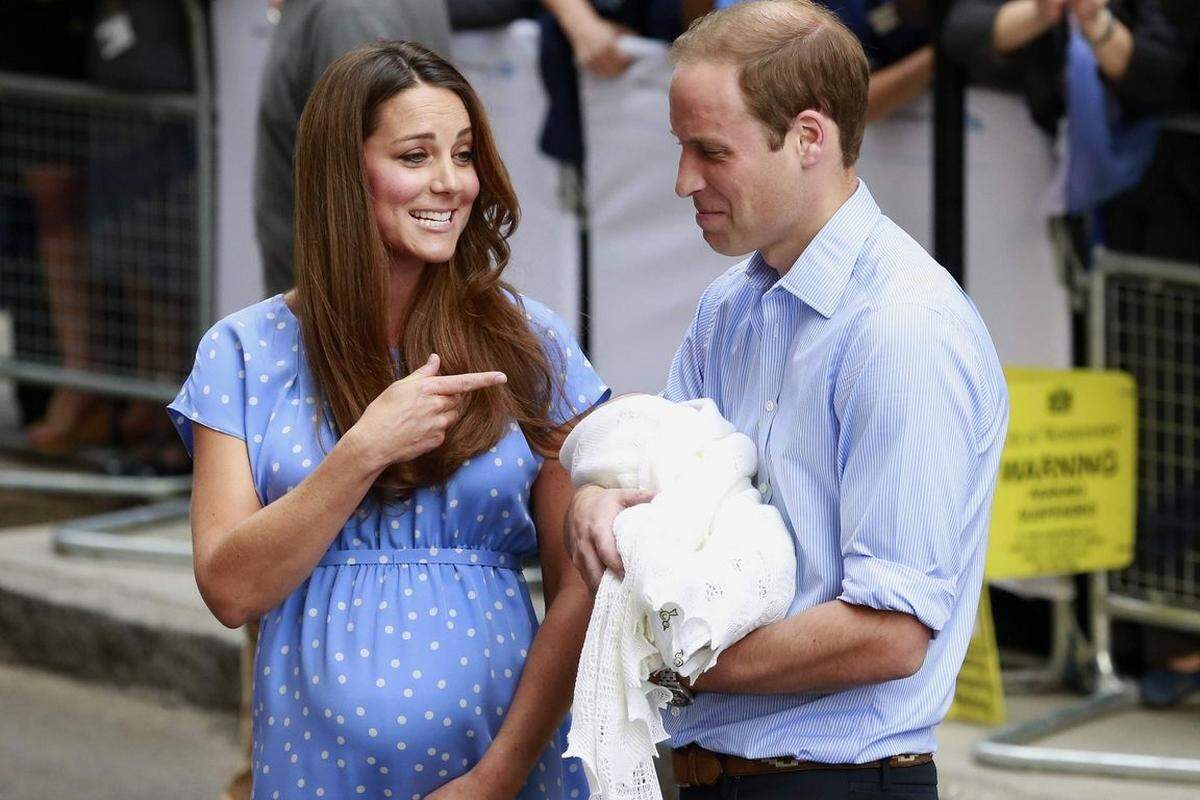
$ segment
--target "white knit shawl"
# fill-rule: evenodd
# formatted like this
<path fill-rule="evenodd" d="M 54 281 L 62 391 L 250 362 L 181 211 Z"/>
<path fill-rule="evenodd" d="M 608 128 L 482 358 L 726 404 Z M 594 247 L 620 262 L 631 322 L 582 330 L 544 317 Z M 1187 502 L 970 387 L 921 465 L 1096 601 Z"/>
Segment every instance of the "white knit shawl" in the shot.
<path fill-rule="evenodd" d="M 750 481 L 756 471 L 756 447 L 748 437 L 736 431 L 708 398 L 676 404 L 656 396 L 632 395 L 605 404 L 579 424 L 565 442 L 559 455 L 574 484 L 657 491 L 654 501 L 622 511 L 613 526 L 626 574 L 622 581 L 606 571 L 597 594 L 579 666 L 566 755 L 582 759 L 593 796 L 611 800 L 662 800 L 653 766 L 654 744 L 667 738 L 659 712 L 671 695 L 647 678 L 665 665 L 691 680 L 713 666 L 723 650 L 754 629 L 784 617 L 795 592 L 796 563 L 793 540 L 775 508 L 764 504 Z"/>

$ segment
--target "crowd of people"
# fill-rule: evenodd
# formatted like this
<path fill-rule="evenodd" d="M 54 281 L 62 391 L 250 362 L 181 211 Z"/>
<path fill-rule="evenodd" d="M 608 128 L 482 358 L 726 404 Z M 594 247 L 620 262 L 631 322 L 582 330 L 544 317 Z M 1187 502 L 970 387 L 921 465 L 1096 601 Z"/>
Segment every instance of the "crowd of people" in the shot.
<path fill-rule="evenodd" d="M 255 225 L 269 297 L 218 322 L 201 339 L 194 365 L 169 413 L 193 461 L 193 537 L 197 585 L 218 620 L 246 630 L 243 710 L 250 748 L 225 797 L 578 797 L 589 792 L 582 770 L 562 756 L 570 691 L 594 592 L 604 571 L 622 572 L 613 519 L 651 497 L 631 490 L 574 487 L 556 459 L 563 437 L 610 393 L 562 319 L 502 280 L 520 211 L 479 97 L 447 58 L 451 32 L 539 18 L 543 79 L 550 102 L 540 147 L 573 170 L 584 168 L 577 69 L 613 78 L 631 63 L 618 40 L 628 32 L 673 44 L 669 126 L 682 145 L 675 193 L 692 200 L 702 238 L 719 254 L 748 258 L 708 287 L 672 364 L 662 366 L 667 400 L 709 399 L 758 445 L 758 486 L 795 536 L 800 578 L 788 618 L 749 634 L 693 685 L 671 687 L 680 701 L 665 719 L 684 797 L 781 796 L 937 798 L 934 729 L 946 713 L 972 628 L 982 579 L 989 508 L 1009 411 L 1004 379 L 987 331 L 970 300 L 926 252 L 882 214 L 854 169 L 866 127 L 922 95 L 934 76 L 934 29 L 924 0 L 544 0 L 541 4 L 471 0 L 274 0 L 278 18 L 262 77 L 255 156 Z M 1172 121 L 1200 108 L 1200 8 L 1186 0 L 958 0 L 937 35 L 977 83 L 1023 93 L 1035 124 L 1064 147 L 1056 213 L 1078 220 L 1081 249 L 1101 240 L 1119 249 L 1200 264 L 1200 141 Z M 41 259 L 62 365 L 86 370 L 89 315 L 66 278 L 89 258 L 73 229 L 96 217 L 79 209 L 129 157 L 88 164 L 28 164 L 23 174 L 36 211 Z M 136 37 L 156 2 L 107 0 L 75 18 L 122 89 L 189 89 L 120 79 L 121 58 L 156 58 L 169 36 Z M 103 400 L 59 389 L 26 432 L 33 446 L 64 448 L 92 433 L 87 422 Z M 192 144 L 168 125 L 129 147 L 157 152 L 167 182 Z M 134 318 L 155 299 L 152 263 L 122 275 Z M 538 625 L 519 567 L 528 556 L 541 561 L 548 612 Z M 131 438 L 150 424 L 136 404 L 124 411 Z M 88 206 L 135 204 L 111 195 Z"/>

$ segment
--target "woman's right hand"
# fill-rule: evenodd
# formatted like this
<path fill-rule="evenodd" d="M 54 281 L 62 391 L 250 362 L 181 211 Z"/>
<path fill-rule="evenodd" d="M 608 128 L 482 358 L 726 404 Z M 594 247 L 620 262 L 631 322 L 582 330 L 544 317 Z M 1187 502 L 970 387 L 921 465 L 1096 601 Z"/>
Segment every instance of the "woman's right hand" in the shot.
<path fill-rule="evenodd" d="M 503 372 L 486 372 L 439 376 L 440 358 L 432 353 L 427 362 L 409 375 L 393 383 L 372 402 L 345 437 L 353 442 L 371 470 L 379 471 L 396 462 L 410 461 L 435 449 L 443 443 L 447 431 L 460 417 L 466 393 L 505 383 L 507 379 Z"/>

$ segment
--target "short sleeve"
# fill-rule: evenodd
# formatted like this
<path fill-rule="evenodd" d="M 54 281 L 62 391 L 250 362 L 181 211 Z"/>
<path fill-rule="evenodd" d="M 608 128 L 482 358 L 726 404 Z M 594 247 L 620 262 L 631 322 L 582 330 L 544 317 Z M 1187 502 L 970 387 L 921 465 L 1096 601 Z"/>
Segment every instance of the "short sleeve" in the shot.
<path fill-rule="evenodd" d="M 980 360 L 973 340 L 963 328 L 932 309 L 907 305 L 880 309 L 864 319 L 847 350 L 833 400 L 840 423 L 838 460 L 841 473 L 841 547 L 844 570 L 841 599 L 852 604 L 913 615 L 936 634 L 949 620 L 956 599 L 966 543 L 962 540 L 968 500 L 981 463 L 977 431 L 986 426 L 990 396 L 981 380 Z"/>
<path fill-rule="evenodd" d="M 217 323 L 205 334 L 198 347 L 193 370 L 183 384 L 176 398 L 167 407 L 168 413 L 189 453 L 193 454 L 193 425 L 197 424 L 245 440 L 245 378 L 243 349 L 233 324 L 227 319 Z"/>
<path fill-rule="evenodd" d="M 564 424 L 604 402 L 610 397 L 611 391 L 592 366 L 570 329 L 563 320 L 538 301 L 523 296 L 521 300 L 532 329 L 542 342 L 556 378 L 550 409 L 550 419 L 557 425 Z"/>

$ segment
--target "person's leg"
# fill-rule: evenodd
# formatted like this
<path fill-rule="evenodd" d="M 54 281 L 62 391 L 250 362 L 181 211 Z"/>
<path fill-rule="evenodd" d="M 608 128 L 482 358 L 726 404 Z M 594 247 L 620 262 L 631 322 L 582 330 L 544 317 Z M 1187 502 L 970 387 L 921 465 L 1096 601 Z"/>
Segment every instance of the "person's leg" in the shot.
<path fill-rule="evenodd" d="M 221 795 L 221 800 L 250 800 L 252 785 L 252 756 L 253 744 L 251 711 L 253 694 L 253 674 L 255 654 L 259 630 L 259 620 L 250 621 L 244 628 L 245 636 L 241 653 L 241 698 L 239 708 L 239 725 L 244 757 L 243 763 L 231 778 Z"/>
<path fill-rule="evenodd" d="M 23 176 L 35 209 L 38 230 L 37 249 L 45 274 L 52 326 L 63 368 L 83 371 L 89 364 L 89 332 L 90 312 L 88 293 L 89 279 L 84 266 L 82 222 L 82 182 L 73 169 L 65 164 L 40 164 L 28 168 Z M 99 398 L 75 389 L 57 389 L 51 397 L 44 417 L 27 428 L 26 435 L 30 445 L 37 449 L 58 452 L 68 451 L 76 444 L 102 440 L 108 433 L 107 415 L 97 413 Z"/>

